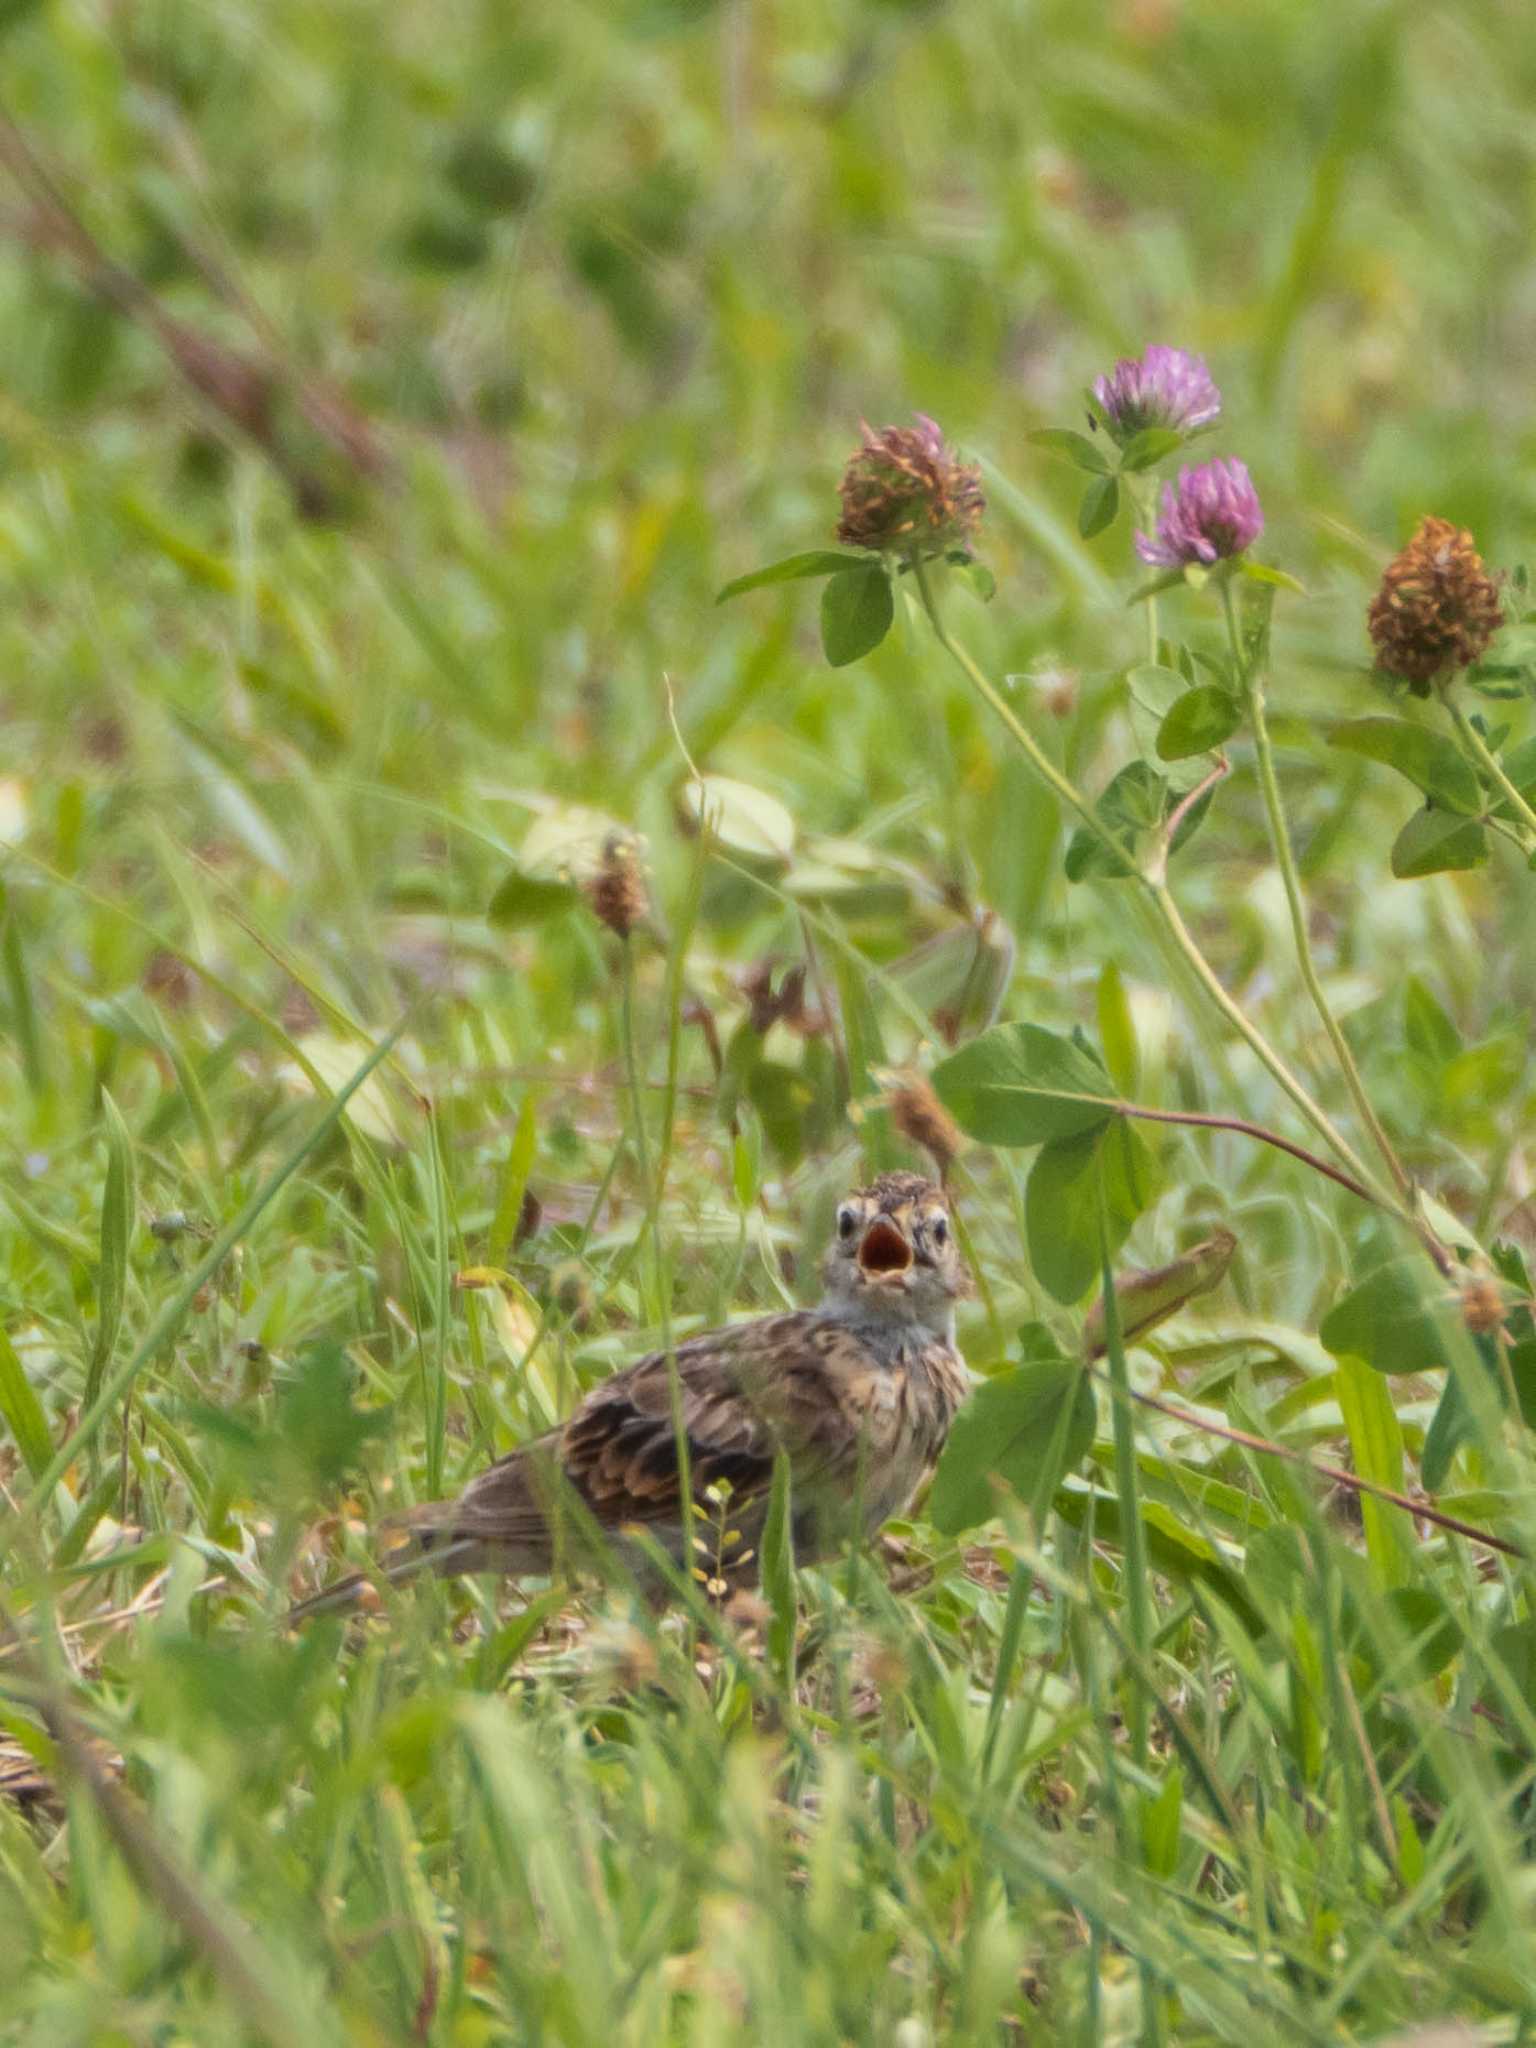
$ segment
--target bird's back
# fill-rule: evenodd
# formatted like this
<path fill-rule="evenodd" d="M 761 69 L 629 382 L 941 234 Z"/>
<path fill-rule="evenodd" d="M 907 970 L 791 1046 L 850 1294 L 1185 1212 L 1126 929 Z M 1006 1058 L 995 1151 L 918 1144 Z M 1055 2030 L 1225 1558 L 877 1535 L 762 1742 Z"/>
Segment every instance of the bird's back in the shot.
<path fill-rule="evenodd" d="M 687 1339 L 670 1354 L 655 1351 L 591 1390 L 561 1429 L 503 1458 L 477 1477 L 458 1500 L 421 1510 L 415 1524 L 445 1542 L 478 1541 L 487 1563 L 514 1570 L 549 1569 L 558 1546 L 562 1495 L 574 1512 L 567 1520 L 574 1540 L 583 1522 L 606 1534 L 646 1529 L 681 1563 L 687 1536 L 699 1516 L 683 1514 L 677 1425 L 681 1422 L 692 1501 L 708 1523 L 725 1503 L 738 1552 L 756 1551 L 779 1452 L 788 1457 L 801 1551 L 819 1555 L 854 1533 L 871 1530 L 906 1505 L 937 1457 L 968 1382 L 954 1346 L 926 1332 L 859 1325 L 812 1309 L 738 1324 Z"/>

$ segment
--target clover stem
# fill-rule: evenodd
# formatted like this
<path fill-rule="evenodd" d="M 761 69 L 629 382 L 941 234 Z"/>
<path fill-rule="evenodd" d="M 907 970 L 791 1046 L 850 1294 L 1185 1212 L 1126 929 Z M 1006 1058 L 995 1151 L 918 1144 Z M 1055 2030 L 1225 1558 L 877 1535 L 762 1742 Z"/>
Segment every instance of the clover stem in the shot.
<path fill-rule="evenodd" d="M 1441 697 L 1465 748 L 1495 783 L 1517 817 L 1532 835 L 1536 837 L 1536 813 L 1509 777 L 1496 756 L 1450 694 L 1449 689 L 1442 689 Z"/>
<path fill-rule="evenodd" d="M 1076 813 L 1112 855 L 1117 868 L 1125 863 L 1125 849 L 1119 844 L 1083 794 L 1053 762 L 969 653 L 950 636 L 936 605 L 923 559 L 914 553 L 910 561 L 923 609 L 938 641 L 965 674 L 975 690 L 993 710 L 1028 757 L 1035 770 L 1059 798 Z"/>
<path fill-rule="evenodd" d="M 1147 885 L 1168 932 L 1212 1001 L 1350 1173 L 1379 1205 L 1401 1212 L 1401 1206 L 1383 1193 L 1368 1169 L 1319 1104 L 1225 988 L 1188 929 L 1164 881 Z"/>
<path fill-rule="evenodd" d="M 637 1160 L 648 1210 L 651 1204 L 652 1186 L 648 1139 L 645 1122 L 643 1093 L 640 1077 L 634 1017 L 634 965 L 631 938 L 626 933 L 621 942 L 621 1027 L 626 1075 L 630 1094 Z"/>
<path fill-rule="evenodd" d="M 1211 770 L 1184 794 L 1166 818 L 1160 832 L 1156 851 L 1148 867 L 1149 878 L 1156 880 L 1164 879 L 1168 858 L 1183 822 L 1203 799 L 1232 771 L 1224 753 L 1219 753 Z"/>
<path fill-rule="evenodd" d="M 1137 478 L 1129 487 L 1134 510 L 1143 522 L 1149 535 L 1156 533 L 1157 519 L 1157 488 L 1155 480 Z M 1147 618 L 1148 646 L 1147 661 L 1154 666 L 1159 664 L 1160 644 L 1157 596 L 1153 593 L 1144 600 Z"/>
<path fill-rule="evenodd" d="M 678 1497 L 683 1524 L 681 1567 L 685 1574 L 694 1572 L 696 1538 L 690 1517 L 694 1511 L 690 1452 L 681 1379 L 673 1336 L 667 1277 L 660 1230 L 660 1212 L 667 1157 L 671 1141 L 670 1106 L 660 1169 L 653 1179 L 634 1018 L 634 968 L 633 933 L 626 933 L 621 940 L 621 1023 L 624 1058 L 634 1123 L 636 1156 L 646 1200 L 646 1231 L 651 1247 L 655 1303 L 666 1363 L 670 1412 L 678 1469 Z M 670 1029 L 675 1045 L 676 1027 L 675 1016 Z M 688 1626 L 691 1658 L 692 1623 Z"/>
<path fill-rule="evenodd" d="M 1105 1350 L 1115 1398 L 1112 1407 L 1115 1479 L 1120 1511 L 1123 1559 L 1122 1579 L 1131 1639 L 1143 1669 L 1151 1667 L 1154 1611 L 1148 1564 L 1146 1533 L 1141 1518 L 1135 1424 L 1123 1338 L 1123 1323 L 1109 1247 L 1108 1210 L 1100 1183 L 1100 1249 Z M 1134 1765 L 1145 1770 L 1148 1750 L 1148 1717 L 1146 1696 L 1139 1682 L 1128 1687 L 1126 1718 Z"/>
<path fill-rule="evenodd" d="M 1272 848 L 1283 881 L 1301 979 L 1324 1027 L 1355 1108 L 1403 1199 L 1411 1199 L 1412 1185 L 1369 1098 L 1348 1042 L 1329 1004 L 1315 966 L 1298 872 L 1282 805 L 1264 711 L 1263 687 L 1257 664 L 1245 661 L 1229 577 L 1221 578 L 1220 590 L 1236 677 L 1241 679 L 1255 743 L 1260 786 L 1266 811 Z"/>
<path fill-rule="evenodd" d="M 1163 877 L 1133 870 L 1148 894 L 1169 936 L 1212 1001 L 1354 1178 L 1370 1191 L 1370 1197 L 1420 1228 L 1404 1203 L 1385 1192 L 1328 1116 L 1268 1040 L 1227 991 L 1184 922 Z M 1081 791 L 1057 768 L 967 651 L 951 637 L 940 617 L 923 562 L 914 555 L 911 564 L 923 607 L 939 642 L 1019 744 L 1043 781 L 1078 815 L 1113 856 L 1117 873 L 1127 865 L 1127 850 L 1103 822 Z"/>

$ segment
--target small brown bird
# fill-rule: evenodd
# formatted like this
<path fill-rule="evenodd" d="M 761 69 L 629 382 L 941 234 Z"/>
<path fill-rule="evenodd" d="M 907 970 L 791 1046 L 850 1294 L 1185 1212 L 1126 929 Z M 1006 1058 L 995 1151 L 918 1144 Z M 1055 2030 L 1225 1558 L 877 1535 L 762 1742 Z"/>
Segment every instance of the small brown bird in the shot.
<path fill-rule="evenodd" d="M 849 1195 L 837 1210 L 835 1237 L 823 1264 L 824 1299 L 815 1309 L 770 1316 L 687 1339 L 673 1350 L 691 1494 L 708 1519 L 684 1514 L 667 1353 L 652 1353 L 591 1390 L 563 1426 L 491 1464 L 453 1501 L 425 1504 L 403 1518 L 410 1540 L 378 1570 L 391 1581 L 419 1571 L 548 1575 L 598 1533 L 623 1546 L 628 1531 L 647 1531 L 680 1564 L 693 1536 L 708 1552 L 687 1557 L 688 1568 L 707 1563 L 716 1590 L 755 1582 L 776 1454 L 782 1449 L 790 1464 L 793 1538 L 797 1559 L 813 1559 L 867 1535 L 904 1507 L 932 1468 L 970 1383 L 954 1340 L 954 1303 L 971 1289 L 944 1190 L 916 1174 L 896 1171 Z M 357 1573 L 293 1607 L 289 1621 L 354 1605 L 370 1579 Z M 723 1555 L 716 1546 L 716 1525 L 731 1539 Z M 630 1545 L 629 1561 L 643 1571 L 642 1552 Z"/>

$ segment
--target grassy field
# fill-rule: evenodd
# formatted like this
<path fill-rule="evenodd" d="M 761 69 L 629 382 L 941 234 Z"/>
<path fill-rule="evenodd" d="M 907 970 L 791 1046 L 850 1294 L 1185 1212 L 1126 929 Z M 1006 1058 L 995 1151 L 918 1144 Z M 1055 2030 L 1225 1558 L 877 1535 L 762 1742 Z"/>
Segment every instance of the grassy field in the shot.
<path fill-rule="evenodd" d="M 1534 530 L 1536 47 L 1518 0 L 1196 0 L 537 4 L 0 0 L 0 1915 L 0 2036 L 32 2048 L 555 2044 L 1516 2041 L 1536 2023 L 1535 1342 L 1524 1261 L 1536 1254 L 1536 842 L 1491 769 L 1536 793 L 1536 644 L 1518 571 Z M 949 1179 L 981 1285 L 959 1332 L 986 1399 L 914 1521 L 723 1614 L 694 1591 L 659 1619 L 621 1583 L 414 1586 L 368 1622 L 282 1629 L 288 1601 L 365 1558 L 379 1517 L 451 1490 L 646 1348 L 809 1298 L 839 1194 L 914 1151 L 891 1091 L 933 1071 L 973 1138 Z M 1299 583 L 1171 587 L 1140 606 L 1129 509 L 1085 540 L 1082 475 L 1032 433 L 1085 426 L 1084 387 L 1152 341 L 1203 352 L 1225 400 L 1206 453 L 1246 459 L 1268 522 L 1253 557 Z M 833 546 L 839 475 L 860 430 L 930 413 L 983 475 L 982 577 L 929 570 L 954 659 L 903 575 L 891 631 L 866 659 L 824 660 L 815 580 L 715 594 L 773 559 Z M 1365 613 L 1385 564 L 1427 512 L 1472 529 L 1509 621 L 1482 673 L 1423 703 L 1374 673 Z M 1225 1229 L 1231 1266 L 1087 1379 L 1076 1364 L 1103 1269 L 1163 1268 Z M 1209 810 L 1160 883 L 1121 878 L 1049 775 L 1096 799 L 1117 773 L 1135 861 L 1226 746 Z M 1216 1124 L 1103 1117 L 1038 1129 L 1011 1107 L 1044 1047 L 1122 1101 Z M 623 942 L 580 887 L 615 830 L 638 835 L 652 912 Z M 1191 685 L 1232 699 L 1230 736 L 1170 764 L 1159 717 Z M 1235 587 L 1265 693 L 1267 728 L 1231 667 L 1219 589 Z M 1472 1535 L 1306 1469 L 1310 1460 L 1432 1506 Z M 1268 732 L 1294 863 L 1276 857 L 1260 733 Z"/>

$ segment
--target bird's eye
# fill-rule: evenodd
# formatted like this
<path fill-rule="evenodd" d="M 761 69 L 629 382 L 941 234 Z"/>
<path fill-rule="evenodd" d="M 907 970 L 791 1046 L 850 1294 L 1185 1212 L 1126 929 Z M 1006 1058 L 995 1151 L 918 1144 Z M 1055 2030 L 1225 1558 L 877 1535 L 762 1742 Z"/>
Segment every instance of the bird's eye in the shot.
<path fill-rule="evenodd" d="M 848 1202 L 839 1206 L 837 1214 L 837 1229 L 840 1240 L 847 1241 L 852 1237 L 857 1226 L 858 1214 L 854 1206 Z"/>
<path fill-rule="evenodd" d="M 947 1243 L 949 1235 L 949 1226 L 947 1218 L 941 1213 L 930 1218 L 928 1228 L 933 1245 L 941 1247 Z"/>

